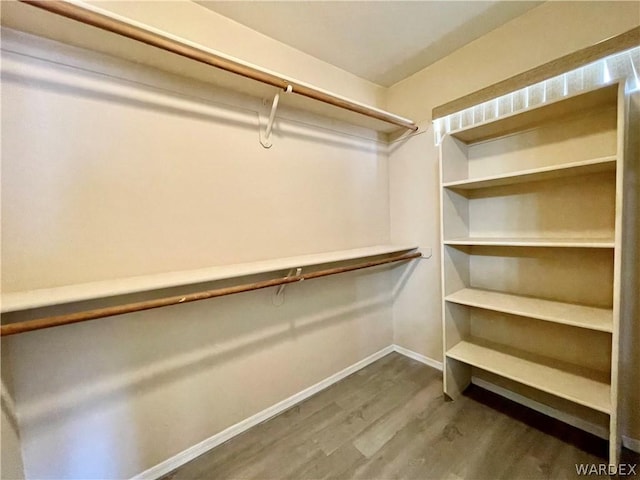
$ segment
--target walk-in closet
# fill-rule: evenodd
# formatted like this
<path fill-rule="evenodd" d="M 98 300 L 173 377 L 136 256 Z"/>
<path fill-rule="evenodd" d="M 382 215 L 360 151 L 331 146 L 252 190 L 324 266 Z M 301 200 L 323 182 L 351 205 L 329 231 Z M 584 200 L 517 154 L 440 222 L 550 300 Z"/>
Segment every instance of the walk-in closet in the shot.
<path fill-rule="evenodd" d="M 1 480 L 233 480 L 389 480 L 640 478 L 640 3 L 631 1 L 426 1 L 8 0 L 0 2 L 1 419 Z"/>

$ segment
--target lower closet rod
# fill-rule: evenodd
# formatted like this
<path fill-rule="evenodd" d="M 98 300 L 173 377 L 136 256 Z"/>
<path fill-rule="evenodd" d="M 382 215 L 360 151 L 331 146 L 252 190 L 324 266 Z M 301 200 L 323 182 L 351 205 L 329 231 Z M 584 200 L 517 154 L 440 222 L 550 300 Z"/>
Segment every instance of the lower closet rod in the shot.
<path fill-rule="evenodd" d="M 117 306 L 97 309 L 62 315 L 46 317 L 3 325 L 0 328 L 0 336 L 5 336 L 103 318 L 157 308 L 202 300 L 292 283 L 386 264 L 414 259 L 422 257 L 419 252 L 406 254 L 342 267 L 332 268 L 295 276 L 285 277 L 264 281 L 182 295 L 126 304 Z"/>

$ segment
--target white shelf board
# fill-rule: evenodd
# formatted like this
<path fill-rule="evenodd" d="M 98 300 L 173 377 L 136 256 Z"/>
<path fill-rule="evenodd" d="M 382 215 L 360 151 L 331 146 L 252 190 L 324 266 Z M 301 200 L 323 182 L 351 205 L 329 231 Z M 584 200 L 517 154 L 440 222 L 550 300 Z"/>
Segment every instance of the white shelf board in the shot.
<path fill-rule="evenodd" d="M 604 87 L 598 87 L 593 90 L 585 92 L 580 92 L 574 95 L 547 103 L 536 105 L 528 109 L 477 124 L 467 128 L 451 132 L 450 135 L 468 144 L 476 143 L 535 128 L 542 125 L 587 111 L 616 105 L 618 92 L 618 83 Z"/>
<path fill-rule="evenodd" d="M 511 246 L 534 247 L 556 247 L 579 248 L 614 248 L 615 243 L 612 238 L 521 238 L 513 237 L 509 238 L 505 237 L 464 237 L 444 241 L 444 244 L 454 246 Z"/>
<path fill-rule="evenodd" d="M 206 268 L 116 279 L 26 291 L 2 293 L 1 312 L 16 311 L 100 298 L 207 282 L 309 266 L 403 252 L 416 249 L 416 246 L 396 245 L 379 245 L 368 247 L 254 262 L 210 267 Z"/>
<path fill-rule="evenodd" d="M 552 366 L 548 365 L 549 359 L 543 363 L 538 361 L 528 354 L 520 356 L 483 345 L 476 341 L 462 341 L 446 352 L 446 356 L 523 384 L 574 402 L 607 414 L 611 413 L 610 386 L 604 373 L 577 367 L 573 369 L 567 369 L 565 363 L 563 369 L 557 368 L 558 362 Z"/>
<path fill-rule="evenodd" d="M 464 190 L 470 190 L 537 181 L 583 175 L 608 171 L 615 171 L 616 165 L 616 156 L 605 157 L 593 159 L 526 170 L 491 176 L 448 182 L 443 184 L 444 188 Z"/>
<path fill-rule="evenodd" d="M 599 308 L 547 300 L 473 288 L 465 288 L 445 297 L 446 301 L 458 304 L 537 319 L 547 321 L 589 329 L 606 332 L 612 332 L 613 326 L 613 313 L 612 309 Z"/>

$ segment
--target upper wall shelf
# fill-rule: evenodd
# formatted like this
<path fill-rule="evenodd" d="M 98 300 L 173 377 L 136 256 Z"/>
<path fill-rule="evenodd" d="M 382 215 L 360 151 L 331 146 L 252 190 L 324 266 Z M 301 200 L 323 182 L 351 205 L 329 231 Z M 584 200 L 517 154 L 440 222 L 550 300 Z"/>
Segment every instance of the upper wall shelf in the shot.
<path fill-rule="evenodd" d="M 193 270 L 170 272 L 72 285 L 18 292 L 2 293 L 2 312 L 10 312 L 108 297 L 221 280 L 323 264 L 347 261 L 414 250 L 416 246 L 386 245 L 378 245 L 369 247 L 253 262 L 219 266 Z"/>
<path fill-rule="evenodd" d="M 390 132 L 401 128 L 414 131 L 419 128 L 413 121 L 263 68 L 126 18 L 92 5 L 79 2 L 50 1 L 4 2 L 2 8 L 2 25 L 7 27 L 75 46 L 108 54 L 214 84 L 219 86 L 262 98 L 286 89 L 295 95 L 287 95 L 283 103 L 315 113 L 383 132 Z"/>

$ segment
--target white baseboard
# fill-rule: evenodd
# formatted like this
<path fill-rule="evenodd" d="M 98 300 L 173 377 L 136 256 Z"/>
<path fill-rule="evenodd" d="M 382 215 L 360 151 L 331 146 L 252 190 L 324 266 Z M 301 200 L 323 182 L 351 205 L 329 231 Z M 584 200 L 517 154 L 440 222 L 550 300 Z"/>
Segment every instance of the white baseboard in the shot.
<path fill-rule="evenodd" d="M 640 440 L 627 436 L 623 435 L 622 438 L 622 442 L 623 446 L 637 453 L 640 453 Z"/>
<path fill-rule="evenodd" d="M 413 351 L 400 346 L 393 344 L 393 351 L 415 360 L 426 365 L 441 371 L 443 370 L 443 366 L 442 362 L 435 360 Z"/>
<path fill-rule="evenodd" d="M 212 436 L 151 468 L 133 477 L 132 480 L 155 479 L 159 478 L 215 447 L 240 434 L 252 427 L 263 422 L 315 394 L 321 391 L 365 367 L 395 350 L 394 345 L 390 345 L 358 362 L 296 394 Z"/>
<path fill-rule="evenodd" d="M 476 377 L 472 377 L 472 384 L 476 385 L 489 391 L 526 406 L 534 410 L 590 433 L 601 438 L 608 440 L 608 430 L 605 428 L 551 407 L 521 395 L 482 379 Z"/>

